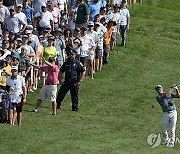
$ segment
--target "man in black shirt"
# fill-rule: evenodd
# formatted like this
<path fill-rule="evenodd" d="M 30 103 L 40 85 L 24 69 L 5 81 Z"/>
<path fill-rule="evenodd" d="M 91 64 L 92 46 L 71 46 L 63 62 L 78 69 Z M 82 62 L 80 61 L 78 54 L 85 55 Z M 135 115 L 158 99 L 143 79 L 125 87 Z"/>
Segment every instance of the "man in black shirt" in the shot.
<path fill-rule="evenodd" d="M 63 64 L 60 70 L 59 77 L 59 81 L 61 85 L 60 89 L 58 93 L 57 100 L 57 109 L 60 109 L 61 104 L 65 96 L 70 89 L 72 104 L 72 111 L 78 111 L 78 92 L 80 84 L 83 79 L 85 75 L 85 70 L 83 66 L 76 58 L 76 52 L 71 50 L 69 59 L 65 62 Z M 64 82 L 60 81 L 62 80 L 62 75 L 65 71 L 65 80 Z"/>

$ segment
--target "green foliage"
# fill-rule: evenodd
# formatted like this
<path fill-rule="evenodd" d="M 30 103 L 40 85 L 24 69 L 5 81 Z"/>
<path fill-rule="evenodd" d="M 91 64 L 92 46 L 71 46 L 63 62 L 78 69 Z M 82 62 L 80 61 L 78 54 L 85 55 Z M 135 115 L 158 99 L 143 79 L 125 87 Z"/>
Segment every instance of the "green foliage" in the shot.
<path fill-rule="evenodd" d="M 45 101 L 38 113 L 27 112 L 33 109 L 38 93 L 28 95 L 28 103 L 24 106 L 22 126 L 0 125 L 1 134 L 0 137 L 0 150 L 2 154 L 7 153 L 56 153 L 79 154 L 121 154 L 125 153 L 134 154 L 134 153 L 141 154 L 155 153 L 153 154 L 179 153 L 180 149 L 180 144 L 176 144 L 175 148 L 167 148 L 162 144 L 152 150 L 147 143 L 147 136 L 152 133 L 161 131 L 161 109 L 155 100 L 156 94 L 154 90 L 155 85 L 162 84 L 166 89 L 173 83 L 180 84 L 179 75 L 179 62 L 180 56 L 179 52 L 180 42 L 180 22 L 179 18 L 180 14 L 179 10 L 180 6 L 179 0 L 170 1 L 168 0 L 145 0 L 142 5 L 137 4 L 129 6 L 131 14 L 131 24 L 130 29 L 127 34 L 127 46 L 124 48 L 120 47 L 120 38 L 114 51 L 110 52 L 109 64 L 103 67 L 103 71 L 96 72 L 94 80 L 87 78 L 83 81 L 79 92 L 80 98 L 80 109 L 78 113 L 71 112 L 71 104 L 70 95 L 66 96 L 61 109 L 56 116 L 51 116 L 51 103 Z M 176 133 L 180 139 L 180 123 L 178 121 Z M 178 99 L 176 102 L 178 112 L 180 112 L 180 102 Z"/>

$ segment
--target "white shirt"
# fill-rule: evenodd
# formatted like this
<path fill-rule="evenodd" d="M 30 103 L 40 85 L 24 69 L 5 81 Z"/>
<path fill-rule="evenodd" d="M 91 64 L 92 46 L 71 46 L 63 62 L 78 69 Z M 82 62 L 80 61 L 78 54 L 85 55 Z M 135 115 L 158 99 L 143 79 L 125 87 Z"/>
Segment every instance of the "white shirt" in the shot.
<path fill-rule="evenodd" d="M 82 41 L 82 45 L 80 49 L 80 55 L 81 57 L 85 57 L 88 56 L 86 52 L 91 48 L 96 45 L 95 44 L 95 43 L 92 37 L 86 34 L 86 35 L 81 37 Z"/>
<path fill-rule="evenodd" d="M 26 23 L 27 23 L 27 19 L 25 14 L 22 12 L 18 13 L 16 13 L 15 16 L 17 17 L 21 20 L 22 20 Z M 22 25 L 18 25 L 20 26 L 19 29 L 22 29 L 23 26 Z"/>
<path fill-rule="evenodd" d="M 0 60 L 4 59 L 9 55 L 11 55 L 11 51 L 7 50 L 6 51 L 3 56 L 0 57 Z"/>
<path fill-rule="evenodd" d="M 40 27 L 46 28 L 47 27 L 51 27 L 50 21 L 52 20 L 53 22 L 53 17 L 52 13 L 48 11 L 44 12 L 39 11 L 39 13 L 38 11 L 35 15 L 35 17 L 38 17 L 42 15 L 42 17 L 39 22 Z"/>
<path fill-rule="evenodd" d="M 64 11 L 65 5 L 64 4 L 68 2 L 65 0 L 54 0 L 54 1 L 59 7 L 60 11 Z"/>
<path fill-rule="evenodd" d="M 7 7 L 3 6 L 1 7 L 0 8 L 0 17 L 3 22 L 5 18 L 6 17 L 9 15 L 9 11 Z"/>
<path fill-rule="evenodd" d="M 103 34 L 105 34 L 107 32 L 107 28 L 104 26 L 102 26 L 104 25 L 100 23 L 100 25 L 97 31 L 98 37 L 99 40 L 97 46 L 99 47 L 97 48 L 103 49 L 103 36 L 102 38 Z"/>
<path fill-rule="evenodd" d="M 98 41 L 98 33 L 96 31 L 92 31 L 91 33 L 91 31 L 87 31 L 87 34 L 92 37 L 95 43 Z"/>
<path fill-rule="evenodd" d="M 32 34 L 32 40 L 36 42 L 39 47 L 39 40 L 37 35 Z"/>
<path fill-rule="evenodd" d="M 42 5 L 47 3 L 47 0 L 30 0 L 33 2 L 34 10 L 35 13 L 41 10 L 41 7 Z"/>
<path fill-rule="evenodd" d="M 130 14 L 128 9 L 124 8 L 125 9 L 120 9 L 120 13 L 119 11 L 120 15 L 120 17 L 119 24 L 122 25 L 127 25 L 127 19 L 130 18 Z"/>
<path fill-rule="evenodd" d="M 8 76 L 6 82 L 7 85 L 10 86 L 10 96 L 11 100 L 13 103 L 17 103 L 17 104 L 21 102 L 21 96 L 23 93 L 23 89 L 21 88 L 25 87 L 25 81 L 23 77 L 19 75 L 17 75 L 17 77 L 13 79 L 13 78 Z"/>
<path fill-rule="evenodd" d="M 120 5 L 122 1 L 123 0 L 112 0 L 112 4 L 115 5 L 116 4 Z"/>

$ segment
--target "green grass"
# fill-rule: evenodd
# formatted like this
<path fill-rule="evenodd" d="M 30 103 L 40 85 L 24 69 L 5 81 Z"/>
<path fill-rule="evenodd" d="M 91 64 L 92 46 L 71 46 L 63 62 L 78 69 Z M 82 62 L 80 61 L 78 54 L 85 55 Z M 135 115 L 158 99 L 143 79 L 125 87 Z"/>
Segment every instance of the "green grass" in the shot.
<path fill-rule="evenodd" d="M 128 6 L 131 12 L 131 28 L 127 36 L 127 46 L 124 48 L 117 46 L 110 56 L 108 65 L 103 67 L 101 72 L 96 73 L 94 80 L 87 78 L 83 81 L 79 92 L 80 98 L 80 109 L 78 113 L 71 112 L 71 107 L 70 94 L 65 99 L 61 109 L 56 116 L 51 116 L 51 103 L 45 101 L 42 107 L 36 115 L 28 111 L 32 109 L 37 98 L 38 93 L 28 95 L 28 103 L 24 107 L 22 126 L 0 125 L 0 153 L 52 153 L 75 154 L 121 154 L 125 153 L 132 154 L 158 154 L 175 153 L 179 154 L 180 148 L 180 144 L 177 144 L 173 149 L 167 148 L 162 144 L 154 149 L 149 147 L 146 140 L 148 135 L 152 133 L 161 131 L 161 118 L 162 114 L 161 109 L 155 100 L 156 94 L 153 87 L 158 84 L 162 84 L 167 89 L 173 83 L 180 84 L 179 73 L 179 62 L 180 56 L 179 52 L 180 46 L 180 22 L 179 18 L 180 14 L 179 10 L 180 6 L 179 0 L 170 1 L 168 0 L 144 0 L 143 5 L 136 4 Z M 178 120 L 176 134 L 180 139 L 180 123 Z M 180 100 L 177 100 L 176 103 L 178 112 L 180 113 Z M 154 103 L 155 108 L 151 108 Z"/>

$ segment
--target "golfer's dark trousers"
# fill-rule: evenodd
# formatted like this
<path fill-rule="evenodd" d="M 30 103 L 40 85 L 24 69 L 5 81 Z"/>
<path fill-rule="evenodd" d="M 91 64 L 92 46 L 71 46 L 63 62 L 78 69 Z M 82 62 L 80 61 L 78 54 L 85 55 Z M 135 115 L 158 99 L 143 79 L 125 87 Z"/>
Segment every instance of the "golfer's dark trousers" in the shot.
<path fill-rule="evenodd" d="M 68 81 L 68 82 L 65 81 L 61 86 L 58 92 L 57 98 L 56 102 L 57 100 L 57 108 L 60 108 L 62 102 L 68 91 L 70 91 L 72 104 L 72 110 L 77 109 L 78 109 L 78 93 L 79 87 L 74 85 L 76 82 L 72 82 Z"/>

